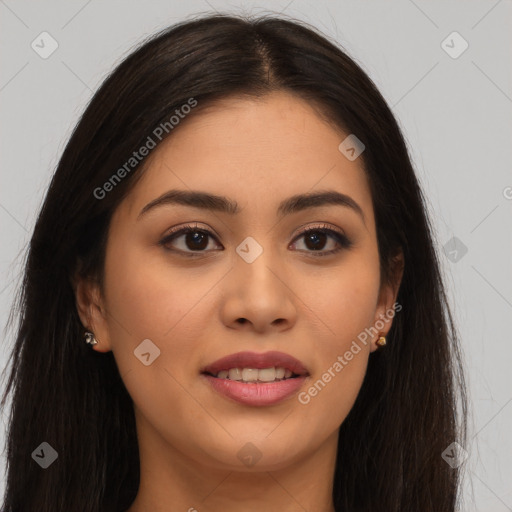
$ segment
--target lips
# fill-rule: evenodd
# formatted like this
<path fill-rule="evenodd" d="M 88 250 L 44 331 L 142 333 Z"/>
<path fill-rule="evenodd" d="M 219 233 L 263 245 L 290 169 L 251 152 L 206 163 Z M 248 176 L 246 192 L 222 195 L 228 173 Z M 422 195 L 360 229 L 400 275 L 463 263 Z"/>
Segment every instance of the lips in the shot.
<path fill-rule="evenodd" d="M 202 373 L 214 375 L 223 370 L 228 370 L 232 368 L 248 368 L 261 369 L 273 367 L 281 367 L 289 370 L 294 374 L 300 376 L 310 375 L 305 366 L 297 359 L 290 355 L 279 351 L 272 351 L 261 353 L 245 351 L 226 356 L 208 365 L 201 370 Z"/>

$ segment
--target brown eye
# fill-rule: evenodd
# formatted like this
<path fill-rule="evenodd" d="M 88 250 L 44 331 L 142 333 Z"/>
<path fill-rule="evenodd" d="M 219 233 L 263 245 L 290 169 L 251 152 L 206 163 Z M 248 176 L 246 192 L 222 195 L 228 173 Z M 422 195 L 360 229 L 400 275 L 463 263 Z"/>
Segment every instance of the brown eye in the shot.
<path fill-rule="evenodd" d="M 342 249 L 347 249 L 351 247 L 352 243 L 343 233 L 323 227 L 316 227 L 314 228 L 309 228 L 301 232 L 296 240 L 302 239 L 304 240 L 303 244 L 306 249 L 297 249 L 306 252 L 315 253 L 314 256 L 323 256 L 333 254 L 340 251 Z M 293 246 L 297 246 L 297 242 L 294 242 Z M 327 247 L 327 250 L 323 250 Z"/>
<path fill-rule="evenodd" d="M 164 237 L 158 244 L 165 247 L 166 249 L 179 252 L 188 253 L 187 255 L 195 255 L 192 253 L 210 252 L 208 248 L 211 240 L 215 240 L 214 236 L 210 231 L 192 226 L 184 226 L 172 232 Z"/>

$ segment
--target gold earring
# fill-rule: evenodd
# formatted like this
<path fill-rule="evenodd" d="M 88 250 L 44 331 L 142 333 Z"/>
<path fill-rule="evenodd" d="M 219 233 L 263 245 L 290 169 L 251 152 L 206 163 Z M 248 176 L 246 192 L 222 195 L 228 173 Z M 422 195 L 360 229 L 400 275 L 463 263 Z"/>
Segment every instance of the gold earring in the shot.
<path fill-rule="evenodd" d="M 98 342 L 95 338 L 93 333 L 88 331 L 86 331 L 84 335 L 85 341 L 88 344 L 93 345 L 98 344 Z"/>
<path fill-rule="evenodd" d="M 376 343 L 379 347 L 384 347 L 386 344 L 386 337 L 384 336 L 380 336 Z"/>

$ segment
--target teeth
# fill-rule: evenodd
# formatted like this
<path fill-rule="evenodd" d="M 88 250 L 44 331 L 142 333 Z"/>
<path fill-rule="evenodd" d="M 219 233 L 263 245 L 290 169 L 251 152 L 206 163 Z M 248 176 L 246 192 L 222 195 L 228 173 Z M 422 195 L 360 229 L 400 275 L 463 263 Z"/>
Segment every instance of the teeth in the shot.
<path fill-rule="evenodd" d="M 259 374 L 259 370 L 257 369 L 245 368 L 242 371 L 242 380 L 248 382 L 252 382 L 258 380 Z"/>
<path fill-rule="evenodd" d="M 263 382 L 272 382 L 278 380 L 286 379 L 292 377 L 292 372 L 288 369 L 280 367 L 277 368 L 273 367 L 263 369 L 245 368 L 232 368 L 228 370 L 223 370 L 217 373 L 216 378 L 225 379 L 247 382 L 254 382 L 258 381 Z"/>
<path fill-rule="evenodd" d="M 276 380 L 276 369 L 273 367 L 265 369 L 260 369 L 258 372 L 258 378 L 260 381 L 267 382 L 271 382 L 275 380 Z"/>
<path fill-rule="evenodd" d="M 228 373 L 229 375 L 229 379 L 232 380 L 242 380 L 242 371 L 238 368 L 232 368 L 234 369 L 230 369 Z M 218 376 L 219 378 L 223 378 L 220 374 L 225 372 L 220 372 Z"/>

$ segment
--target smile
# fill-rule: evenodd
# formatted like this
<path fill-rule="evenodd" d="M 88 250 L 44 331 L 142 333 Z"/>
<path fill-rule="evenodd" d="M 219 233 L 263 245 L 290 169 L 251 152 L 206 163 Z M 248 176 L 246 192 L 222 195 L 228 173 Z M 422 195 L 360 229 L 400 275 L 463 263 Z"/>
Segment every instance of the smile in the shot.
<path fill-rule="evenodd" d="M 291 378 L 294 375 L 292 371 L 283 367 L 272 367 L 261 369 L 253 368 L 232 368 L 228 370 L 222 370 L 213 375 L 214 377 L 222 379 L 228 379 L 234 381 L 241 381 L 246 383 L 253 382 L 272 382 L 279 381 Z"/>

